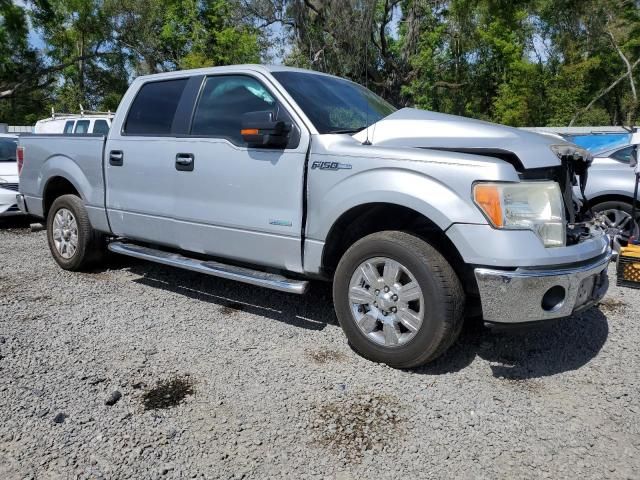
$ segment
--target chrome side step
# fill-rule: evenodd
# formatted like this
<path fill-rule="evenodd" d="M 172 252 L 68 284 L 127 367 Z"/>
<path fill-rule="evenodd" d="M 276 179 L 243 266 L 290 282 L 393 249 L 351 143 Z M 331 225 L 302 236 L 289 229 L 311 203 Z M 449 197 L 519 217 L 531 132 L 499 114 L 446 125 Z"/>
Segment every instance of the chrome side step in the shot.
<path fill-rule="evenodd" d="M 178 254 L 124 242 L 117 241 L 109 243 L 108 247 L 112 252 L 158 263 L 218 277 L 233 280 L 271 289 L 296 294 L 304 294 L 308 287 L 308 281 L 289 279 L 280 275 L 239 267 L 228 265 L 213 261 L 207 261 L 191 258 Z"/>

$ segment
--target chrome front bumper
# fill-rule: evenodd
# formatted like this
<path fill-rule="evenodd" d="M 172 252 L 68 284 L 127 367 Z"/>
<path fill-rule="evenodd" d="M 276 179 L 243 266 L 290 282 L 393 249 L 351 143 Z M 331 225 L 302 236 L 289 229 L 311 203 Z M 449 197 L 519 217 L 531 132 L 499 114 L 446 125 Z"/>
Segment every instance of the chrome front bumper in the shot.
<path fill-rule="evenodd" d="M 594 305 L 604 297 L 609 285 L 607 271 L 611 256 L 610 250 L 606 255 L 591 263 L 573 268 L 537 270 L 531 269 L 519 269 L 508 271 L 483 268 L 475 268 L 475 276 L 478 284 L 484 320 L 488 322 L 505 323 L 520 323 L 566 317 Z"/>

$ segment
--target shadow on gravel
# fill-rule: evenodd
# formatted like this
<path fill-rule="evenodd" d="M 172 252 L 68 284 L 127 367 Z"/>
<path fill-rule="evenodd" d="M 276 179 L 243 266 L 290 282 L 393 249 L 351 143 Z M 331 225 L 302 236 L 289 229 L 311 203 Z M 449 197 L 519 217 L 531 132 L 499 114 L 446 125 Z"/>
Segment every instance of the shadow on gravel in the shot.
<path fill-rule="evenodd" d="M 467 321 L 457 342 L 441 357 L 429 365 L 410 371 L 417 374 L 438 375 L 460 371 L 470 365 L 477 356 L 491 363 L 491 369 L 494 377 L 515 381 L 539 378 L 579 369 L 596 356 L 607 340 L 609 331 L 605 305 L 602 311 L 595 307 L 572 317 L 518 330 L 498 331 L 485 328 L 480 321 L 471 319 Z M 303 296 L 292 295 L 145 262 L 136 262 L 128 266 L 131 272 L 141 276 L 135 282 L 217 305 L 222 315 L 234 315 L 240 310 L 248 313 L 262 316 L 301 328 L 312 330 L 322 330 L 328 325 L 338 326 L 333 309 L 330 283 L 314 282 L 308 294 Z"/>
<path fill-rule="evenodd" d="M 328 325 L 337 325 L 332 305 L 331 288 L 329 284 L 315 281 L 306 295 L 300 296 L 283 293 L 227 280 L 146 262 L 129 266 L 129 271 L 142 277 L 133 281 L 140 284 L 161 289 L 219 306 L 219 312 L 224 315 L 235 315 L 240 311 L 265 317 L 301 328 L 312 330 L 322 330 Z"/>
<path fill-rule="evenodd" d="M 458 371 L 469 365 L 477 356 L 491 363 L 491 369 L 494 377 L 514 381 L 540 378 L 578 369 L 585 365 L 597 355 L 607 340 L 609 331 L 607 318 L 596 306 L 583 313 L 567 318 L 520 330 L 500 331 L 493 331 L 484 327 L 480 321 L 468 320 L 457 342 L 441 357 L 433 363 L 415 370 L 414 373 L 436 375 Z"/>
<path fill-rule="evenodd" d="M 0 218 L 0 231 L 4 230 L 11 231 L 15 231 L 20 230 L 19 233 L 30 233 L 30 224 L 37 221 L 33 218 L 28 216 L 21 216 L 11 216 Z M 25 232 L 22 231 L 26 229 Z"/>

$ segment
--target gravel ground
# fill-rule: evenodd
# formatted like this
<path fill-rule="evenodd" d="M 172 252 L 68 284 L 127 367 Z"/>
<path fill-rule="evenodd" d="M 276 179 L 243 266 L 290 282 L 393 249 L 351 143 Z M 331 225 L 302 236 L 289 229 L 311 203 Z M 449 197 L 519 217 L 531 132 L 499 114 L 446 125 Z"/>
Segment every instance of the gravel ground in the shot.
<path fill-rule="evenodd" d="M 361 359 L 350 350 L 332 312 L 329 286 L 315 283 L 309 296 L 297 297 L 124 258 L 111 260 L 105 269 L 88 274 L 67 273 L 57 267 L 49 255 L 44 232 L 33 233 L 5 222 L 0 232 L 0 478 L 259 478 L 488 478 L 640 478 L 640 402 L 639 397 L 640 291 L 613 287 L 601 306 L 548 327 L 519 333 L 490 332 L 469 321 L 455 346 L 434 364 L 414 371 L 400 371 Z"/>

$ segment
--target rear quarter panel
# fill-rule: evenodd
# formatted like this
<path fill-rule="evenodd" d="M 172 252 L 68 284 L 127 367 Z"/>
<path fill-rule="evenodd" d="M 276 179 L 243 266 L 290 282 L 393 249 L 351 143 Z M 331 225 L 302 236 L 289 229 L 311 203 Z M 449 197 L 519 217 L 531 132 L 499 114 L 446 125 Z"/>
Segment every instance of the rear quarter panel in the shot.
<path fill-rule="evenodd" d="M 104 137 L 100 135 L 30 135 L 21 137 L 20 144 L 25 150 L 25 162 L 20 178 L 20 190 L 25 196 L 29 212 L 37 216 L 44 216 L 43 200 L 45 191 L 50 181 L 58 176 L 68 180 L 75 188 L 86 205 L 93 227 L 99 230 L 109 231 L 104 206 L 104 187 L 102 162 L 104 145 Z"/>

